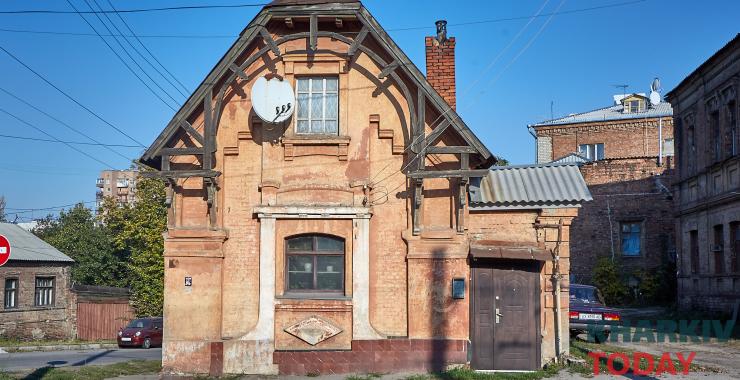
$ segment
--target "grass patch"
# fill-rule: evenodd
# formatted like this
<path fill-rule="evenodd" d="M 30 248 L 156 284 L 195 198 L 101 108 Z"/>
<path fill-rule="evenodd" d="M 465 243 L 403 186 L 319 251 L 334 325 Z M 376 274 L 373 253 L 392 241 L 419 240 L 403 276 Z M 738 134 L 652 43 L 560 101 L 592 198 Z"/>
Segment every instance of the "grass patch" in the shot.
<path fill-rule="evenodd" d="M 456 368 L 438 373 L 408 376 L 404 380 L 536 380 L 556 376 L 559 372 L 567 367 L 563 365 L 549 365 L 545 368 L 534 372 L 512 373 L 497 372 L 495 373 L 487 373 L 477 372 L 468 368 Z"/>
<path fill-rule="evenodd" d="M 376 373 L 367 373 L 369 374 L 361 375 L 352 375 L 345 378 L 345 380 L 371 380 L 380 378 L 383 375 Z"/>
<path fill-rule="evenodd" d="M 47 367 L 38 369 L 29 374 L 21 376 L 16 376 L 6 373 L 0 373 L 0 380 L 13 380 L 17 379 L 30 380 L 101 380 L 126 375 L 134 375 L 155 374 L 161 371 L 161 361 L 152 361 L 136 360 L 127 362 L 107 365 L 92 365 L 76 367 L 69 367 L 55 368 Z"/>

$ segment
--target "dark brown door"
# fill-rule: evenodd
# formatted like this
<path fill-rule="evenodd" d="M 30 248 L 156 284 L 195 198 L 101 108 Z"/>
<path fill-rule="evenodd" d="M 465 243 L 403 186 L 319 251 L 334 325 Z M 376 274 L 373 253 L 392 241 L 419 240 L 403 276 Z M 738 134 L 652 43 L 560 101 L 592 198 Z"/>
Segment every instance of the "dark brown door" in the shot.
<path fill-rule="evenodd" d="M 535 370 L 539 368 L 539 341 L 537 333 L 539 326 L 539 263 L 532 261 L 515 261 L 494 260 L 477 262 L 473 268 L 473 292 L 471 333 L 472 337 L 472 365 L 474 369 L 489 370 Z"/>

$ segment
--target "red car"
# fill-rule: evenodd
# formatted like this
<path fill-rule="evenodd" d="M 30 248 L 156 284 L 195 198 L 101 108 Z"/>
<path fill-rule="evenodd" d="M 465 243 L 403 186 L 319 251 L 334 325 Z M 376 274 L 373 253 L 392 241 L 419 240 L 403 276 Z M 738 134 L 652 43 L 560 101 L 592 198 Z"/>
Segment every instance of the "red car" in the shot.
<path fill-rule="evenodd" d="M 117 342 L 119 347 L 141 347 L 147 349 L 153 346 L 161 346 L 163 336 L 162 332 L 163 328 L 163 322 L 162 318 L 139 318 L 133 320 L 125 327 L 120 329 L 118 333 Z"/>

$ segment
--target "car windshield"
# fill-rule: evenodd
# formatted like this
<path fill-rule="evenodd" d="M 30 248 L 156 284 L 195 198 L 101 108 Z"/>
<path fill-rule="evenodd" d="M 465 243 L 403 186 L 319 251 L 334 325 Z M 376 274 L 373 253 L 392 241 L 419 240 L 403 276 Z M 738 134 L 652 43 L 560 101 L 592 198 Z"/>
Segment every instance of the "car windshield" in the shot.
<path fill-rule="evenodd" d="M 598 293 L 597 289 L 591 288 L 572 287 L 570 290 L 570 298 L 578 300 L 589 303 L 601 303 L 601 298 Z"/>
<path fill-rule="evenodd" d="M 130 328 L 145 328 L 148 324 L 146 320 L 144 319 L 136 319 L 134 320 L 133 320 L 125 327 Z"/>

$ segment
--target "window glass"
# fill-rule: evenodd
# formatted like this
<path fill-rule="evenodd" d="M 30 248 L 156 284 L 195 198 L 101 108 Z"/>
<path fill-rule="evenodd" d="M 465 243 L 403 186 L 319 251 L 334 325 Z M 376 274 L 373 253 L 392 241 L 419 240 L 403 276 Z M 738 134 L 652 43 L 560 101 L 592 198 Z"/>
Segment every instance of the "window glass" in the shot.
<path fill-rule="evenodd" d="M 310 237 L 297 237 L 288 240 L 287 246 L 289 251 L 313 251 L 313 239 Z"/>
<path fill-rule="evenodd" d="M 579 145 L 578 151 L 580 155 L 585 157 L 590 160 L 601 160 L 605 158 L 604 143 L 598 143 L 596 144 L 583 144 Z"/>
<path fill-rule="evenodd" d="M 639 256 L 641 248 L 641 223 L 622 223 L 622 232 L 622 254 L 626 256 Z"/>
<path fill-rule="evenodd" d="M 344 275 L 345 271 L 344 264 L 344 240 L 334 237 L 316 235 L 312 236 L 301 236 L 287 239 L 286 244 L 286 262 L 287 292 L 315 292 L 342 293 L 344 286 Z"/>
<path fill-rule="evenodd" d="M 52 306 L 54 303 L 54 277 L 36 277 L 35 300 L 35 306 Z"/>
<path fill-rule="evenodd" d="M 4 308 L 9 309 L 17 307 L 18 291 L 18 279 L 5 279 L 4 298 Z"/>
<path fill-rule="evenodd" d="M 338 134 L 338 78 L 334 77 L 302 77 L 297 79 L 297 96 L 298 108 L 296 128 L 296 133 L 301 134 Z"/>
<path fill-rule="evenodd" d="M 344 249 L 344 242 L 340 239 L 333 238 L 329 237 L 320 236 L 316 238 L 317 242 L 317 250 L 322 251 L 331 251 L 342 252 Z"/>

